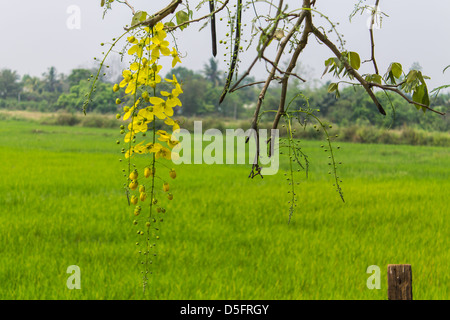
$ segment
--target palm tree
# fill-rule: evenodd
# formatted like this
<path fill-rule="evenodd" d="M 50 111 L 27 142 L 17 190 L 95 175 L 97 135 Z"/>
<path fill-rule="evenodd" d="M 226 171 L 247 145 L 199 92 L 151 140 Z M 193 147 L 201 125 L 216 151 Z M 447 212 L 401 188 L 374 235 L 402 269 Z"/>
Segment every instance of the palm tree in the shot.
<path fill-rule="evenodd" d="M 209 64 L 204 64 L 204 67 L 203 72 L 206 78 L 212 83 L 214 87 L 220 84 L 220 78 L 219 76 L 221 72 L 218 69 L 218 65 L 215 59 L 214 58 L 210 58 L 209 60 Z"/>
<path fill-rule="evenodd" d="M 22 78 L 23 90 L 25 92 L 42 93 L 42 92 L 44 85 L 42 81 L 37 77 L 28 75 L 24 75 Z"/>
<path fill-rule="evenodd" d="M 43 74 L 46 84 L 46 87 L 47 91 L 52 92 L 54 92 L 56 88 L 57 80 L 57 75 L 56 68 L 52 66 L 48 70 L 48 72 Z"/>

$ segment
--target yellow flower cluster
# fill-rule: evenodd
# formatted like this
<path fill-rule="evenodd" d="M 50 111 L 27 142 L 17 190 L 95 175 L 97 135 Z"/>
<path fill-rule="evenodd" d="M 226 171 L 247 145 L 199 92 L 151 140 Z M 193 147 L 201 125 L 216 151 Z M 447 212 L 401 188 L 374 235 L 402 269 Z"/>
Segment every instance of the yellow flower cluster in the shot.
<path fill-rule="evenodd" d="M 135 142 L 136 134 L 147 132 L 150 123 L 156 119 L 163 121 L 167 126 L 172 127 L 172 133 L 179 129 L 178 122 L 171 118 L 174 114 L 173 108 L 183 105 L 178 97 L 183 91 L 175 75 L 170 79 L 163 79 L 172 85 L 172 91 L 159 91 L 161 98 L 155 95 L 151 96 L 145 88 L 153 88 L 155 93 L 156 85 L 162 81 L 160 74 L 162 67 L 158 62 L 162 56 L 172 57 L 172 68 L 181 61 L 175 48 L 169 49 L 169 42 L 165 40 L 167 35 L 163 28 L 164 24 L 160 22 L 152 28 L 143 28 L 148 36 L 138 39 L 134 36 L 128 37 L 128 41 L 131 45 L 127 53 L 137 59 L 131 64 L 129 69 L 125 69 L 122 74 L 123 78 L 118 87 L 122 88 L 126 87 L 125 94 L 139 98 L 133 100 L 135 104 L 123 107 L 123 121 L 129 121 L 128 132 L 123 140 L 130 145 L 124 156 L 128 158 L 136 154 L 155 153 L 156 159 L 163 158 L 171 160 L 172 156 L 171 149 L 179 143 L 172 134 L 160 129 L 156 133 L 160 142 L 165 142 L 166 146 L 154 141 L 149 142 L 143 141 L 133 145 L 129 142 Z M 117 83 L 112 90 L 118 90 Z"/>

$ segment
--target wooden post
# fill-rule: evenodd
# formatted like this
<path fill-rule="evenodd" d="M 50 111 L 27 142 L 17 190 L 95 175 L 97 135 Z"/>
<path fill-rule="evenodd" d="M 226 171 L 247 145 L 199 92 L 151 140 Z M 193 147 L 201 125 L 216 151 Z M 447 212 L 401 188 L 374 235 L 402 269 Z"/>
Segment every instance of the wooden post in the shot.
<path fill-rule="evenodd" d="M 412 300 L 412 272 L 410 264 L 388 264 L 388 300 Z"/>

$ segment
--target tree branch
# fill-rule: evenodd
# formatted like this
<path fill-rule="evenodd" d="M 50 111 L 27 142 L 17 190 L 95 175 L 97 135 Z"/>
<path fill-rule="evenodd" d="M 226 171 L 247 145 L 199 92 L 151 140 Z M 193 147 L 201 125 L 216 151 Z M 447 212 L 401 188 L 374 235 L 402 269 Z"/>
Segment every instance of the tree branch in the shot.
<path fill-rule="evenodd" d="M 359 81 L 366 91 L 378 109 L 381 114 L 386 115 L 386 113 L 371 89 L 368 82 L 354 69 L 350 65 L 346 59 L 342 59 L 342 55 L 338 48 L 323 34 L 314 26 L 312 26 L 312 31 L 320 41 L 326 45 L 336 56 L 339 60 L 343 62 L 349 74 L 350 74 Z"/>
<path fill-rule="evenodd" d="M 384 85 L 378 84 L 380 83 L 369 82 L 368 85 L 372 87 L 377 87 L 381 89 L 394 92 L 401 96 L 404 99 L 409 103 L 424 108 L 440 115 L 444 116 L 446 114 L 439 111 L 433 109 L 428 106 L 421 103 L 416 102 L 412 100 L 404 94 L 404 93 L 394 86 Z"/>
<path fill-rule="evenodd" d="M 312 24 L 311 15 L 310 11 L 304 11 L 306 20 L 305 21 L 305 26 L 300 40 L 293 54 L 289 64 L 285 71 L 284 76 L 282 80 L 282 90 L 278 110 L 273 122 L 272 129 L 276 129 L 282 114 L 284 114 L 285 110 L 285 105 L 288 85 L 289 79 L 291 72 L 295 67 L 299 56 L 307 44 L 308 37 L 312 30 Z M 310 8 L 310 4 L 309 1 L 304 1 L 304 8 Z"/>
<path fill-rule="evenodd" d="M 232 92 L 236 90 L 236 88 L 243 79 L 249 75 L 251 70 L 259 59 L 261 58 L 264 53 L 265 50 L 272 40 L 273 37 L 276 31 L 279 21 L 280 20 L 276 18 L 274 26 L 271 32 L 267 37 L 266 41 L 263 44 L 258 55 L 255 58 L 248 69 L 246 71 L 241 77 L 238 81 L 236 81 L 229 91 Z M 277 16 L 278 17 L 279 17 L 281 12 L 283 1 L 284 0 L 280 0 L 278 7 Z M 266 79 L 273 78 L 273 73 L 272 76 L 270 76 Z"/>
<path fill-rule="evenodd" d="M 225 8 L 229 1 L 230 0 L 225 0 L 222 6 L 221 7 L 206 15 L 199 18 L 187 21 L 175 26 L 166 26 L 165 29 L 169 30 L 167 31 L 172 31 L 182 26 L 188 25 L 188 24 L 201 21 L 202 20 L 206 19 L 213 16 L 217 13 L 221 11 Z"/>
<path fill-rule="evenodd" d="M 161 10 L 156 13 L 146 20 L 142 22 L 136 24 L 128 28 L 123 28 L 127 31 L 129 31 L 135 28 L 143 25 L 147 26 L 152 27 L 167 16 L 175 11 L 178 6 L 182 1 L 183 0 L 173 0 L 168 6 Z"/>
<path fill-rule="evenodd" d="M 374 66 L 375 72 L 378 76 L 379 72 L 375 58 L 375 48 L 373 30 L 373 26 L 375 22 L 375 17 L 378 10 L 379 2 L 381 0 L 376 0 L 375 7 L 372 13 L 371 22 L 370 28 L 369 28 L 371 43 L 371 61 L 372 61 Z"/>

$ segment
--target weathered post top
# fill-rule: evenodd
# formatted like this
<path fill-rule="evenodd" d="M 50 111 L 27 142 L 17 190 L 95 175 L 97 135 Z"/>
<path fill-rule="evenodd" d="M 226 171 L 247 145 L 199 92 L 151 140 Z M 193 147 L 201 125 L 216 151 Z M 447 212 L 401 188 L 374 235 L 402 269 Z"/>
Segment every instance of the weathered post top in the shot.
<path fill-rule="evenodd" d="M 388 300 L 412 300 L 412 272 L 410 264 L 388 264 Z"/>

